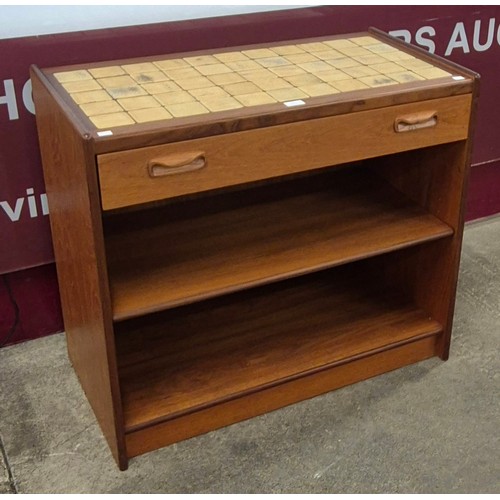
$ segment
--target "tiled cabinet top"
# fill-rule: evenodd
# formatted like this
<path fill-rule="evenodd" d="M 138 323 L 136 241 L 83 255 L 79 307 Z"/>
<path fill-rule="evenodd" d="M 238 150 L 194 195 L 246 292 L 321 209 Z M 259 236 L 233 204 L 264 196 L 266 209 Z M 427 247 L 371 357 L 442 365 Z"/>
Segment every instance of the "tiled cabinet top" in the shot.
<path fill-rule="evenodd" d="M 306 105 L 318 97 L 338 98 L 349 93 L 399 86 L 410 83 L 424 83 L 442 78 L 452 80 L 453 75 L 428 61 L 417 57 L 371 35 L 323 38 L 315 41 L 284 42 L 238 50 L 222 49 L 208 53 L 161 56 L 141 60 L 101 63 L 68 69 L 54 70 L 53 76 L 79 109 L 98 130 L 168 120 L 172 123 L 181 118 L 207 115 L 234 110 L 256 111 L 263 106 L 276 104 L 288 107 Z"/>

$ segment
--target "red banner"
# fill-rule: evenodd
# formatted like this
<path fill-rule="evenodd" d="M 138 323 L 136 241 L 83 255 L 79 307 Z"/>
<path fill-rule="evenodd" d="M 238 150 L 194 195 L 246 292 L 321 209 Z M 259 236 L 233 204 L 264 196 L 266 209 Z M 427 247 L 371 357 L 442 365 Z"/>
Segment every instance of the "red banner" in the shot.
<path fill-rule="evenodd" d="M 275 12 L 132 27 L 13 39 L 0 40 L 2 63 L 0 70 L 0 232 L 0 274 L 51 262 L 53 258 L 48 221 L 48 209 L 39 157 L 28 70 L 31 63 L 46 67 L 210 48 L 360 31 L 375 26 L 477 71 L 482 75 L 481 97 L 473 163 L 483 163 L 500 159 L 500 142 L 497 137 L 500 126 L 497 97 L 500 80 L 498 65 L 500 58 L 500 8 L 493 6 L 484 7 L 468 6 L 410 6 L 351 6 L 347 7 L 327 6 Z"/>

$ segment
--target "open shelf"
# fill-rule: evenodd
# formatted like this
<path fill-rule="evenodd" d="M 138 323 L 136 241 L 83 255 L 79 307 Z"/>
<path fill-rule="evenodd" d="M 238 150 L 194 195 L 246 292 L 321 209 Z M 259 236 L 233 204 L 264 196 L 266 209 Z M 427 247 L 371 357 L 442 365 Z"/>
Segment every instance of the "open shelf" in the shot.
<path fill-rule="evenodd" d="M 334 169 L 322 174 L 282 182 L 258 188 L 182 201 L 159 208 L 109 216 L 105 220 L 105 236 L 114 320 L 122 320 L 210 298 L 227 293 L 292 277 L 448 236 L 453 233 L 451 228 L 421 208 L 374 174 L 361 166 L 347 169 Z"/>
<path fill-rule="evenodd" d="M 438 334 L 442 331 L 441 325 L 424 312 L 394 292 L 370 286 L 343 268 L 318 273 L 187 306 L 142 318 L 121 322 L 116 325 L 117 356 L 126 430 L 129 432 L 205 408 L 312 373 Z"/>

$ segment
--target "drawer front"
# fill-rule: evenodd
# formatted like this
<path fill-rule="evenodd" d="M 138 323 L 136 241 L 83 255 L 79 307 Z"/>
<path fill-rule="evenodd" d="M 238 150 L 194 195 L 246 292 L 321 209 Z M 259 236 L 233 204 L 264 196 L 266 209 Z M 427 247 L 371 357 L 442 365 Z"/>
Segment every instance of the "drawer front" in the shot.
<path fill-rule="evenodd" d="M 103 210 L 108 210 L 265 179 L 368 158 L 466 139 L 468 135 L 471 94 L 463 95 L 323 118 L 264 128 L 118 152 L 98 155 L 98 166 Z"/>

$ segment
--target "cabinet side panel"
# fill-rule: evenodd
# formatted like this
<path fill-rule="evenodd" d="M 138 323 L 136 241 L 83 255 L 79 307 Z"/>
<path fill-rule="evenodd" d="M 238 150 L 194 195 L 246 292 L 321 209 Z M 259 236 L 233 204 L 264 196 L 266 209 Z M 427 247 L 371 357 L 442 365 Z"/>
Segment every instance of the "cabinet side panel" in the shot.
<path fill-rule="evenodd" d="M 97 184 L 91 144 L 76 131 L 45 84 L 43 75 L 36 69 L 32 69 L 32 79 L 39 139 L 50 211 L 50 219 L 64 321 L 67 338 L 69 356 L 115 458 L 122 470 L 127 466 L 112 325 L 110 302 L 104 256 Z"/>

